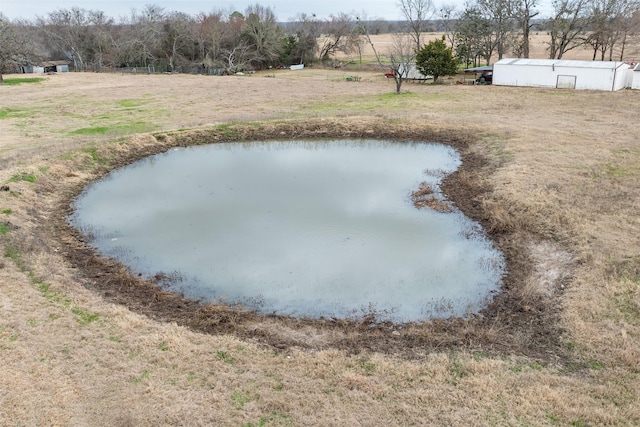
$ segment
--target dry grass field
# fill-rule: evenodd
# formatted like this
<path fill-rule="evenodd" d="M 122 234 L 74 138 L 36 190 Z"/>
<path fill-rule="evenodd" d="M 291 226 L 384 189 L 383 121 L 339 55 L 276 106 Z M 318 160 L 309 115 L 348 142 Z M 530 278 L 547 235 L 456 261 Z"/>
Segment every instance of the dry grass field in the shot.
<path fill-rule="evenodd" d="M 530 58 L 547 59 L 548 55 L 549 36 L 544 31 L 533 31 L 530 36 Z M 627 40 L 628 44 L 625 49 L 624 61 L 640 63 L 640 46 L 638 35 L 633 35 Z M 383 55 L 391 49 L 393 45 L 393 34 L 380 34 L 371 36 L 371 38 L 377 52 Z M 568 51 L 563 55 L 563 59 L 577 60 L 592 60 L 593 56 L 593 50 L 589 47 L 579 47 Z M 367 43 L 362 48 L 362 56 L 364 60 L 370 60 L 375 58 L 373 50 Z M 427 43 L 431 40 L 442 38 L 443 34 L 434 32 L 424 34 L 423 42 Z M 357 62 L 360 58 L 353 54 L 341 57 L 342 61 L 353 61 Z M 617 50 L 612 60 L 620 60 Z M 492 59 L 492 63 L 498 60 L 496 53 Z M 510 57 L 508 53 L 505 57 Z"/>
<path fill-rule="evenodd" d="M 307 426 L 513 425 L 550 426 L 640 425 L 640 222 L 639 215 L 640 148 L 637 142 L 637 109 L 640 93 L 627 90 L 614 93 L 479 86 L 405 84 L 401 95 L 394 95 L 394 84 L 377 73 L 309 68 L 298 72 L 282 71 L 223 77 L 176 75 L 56 74 L 37 84 L 0 85 L 0 426 Z M 454 145 L 462 154 L 463 166 L 445 182 L 446 194 L 461 210 L 482 223 L 510 262 L 502 291 L 481 315 L 409 325 L 379 324 L 369 318 L 338 321 L 309 321 L 257 315 L 226 307 L 198 305 L 127 274 L 123 268 L 90 252 L 63 220 L 70 200 L 85 185 L 120 164 L 179 145 L 224 141 L 327 137 L 383 138 L 440 141 Z"/>

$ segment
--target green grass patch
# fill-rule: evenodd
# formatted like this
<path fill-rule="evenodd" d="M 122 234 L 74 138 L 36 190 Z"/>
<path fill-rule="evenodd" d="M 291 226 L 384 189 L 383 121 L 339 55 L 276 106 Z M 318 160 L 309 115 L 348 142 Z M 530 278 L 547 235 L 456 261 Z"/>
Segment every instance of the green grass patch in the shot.
<path fill-rule="evenodd" d="M 71 311 L 76 316 L 76 320 L 82 325 L 86 325 L 96 321 L 99 319 L 100 315 L 96 313 L 91 313 L 85 310 L 78 307 L 74 307 Z"/>
<path fill-rule="evenodd" d="M 147 132 L 151 131 L 157 128 L 158 126 L 142 121 L 141 121 L 111 126 L 99 126 L 80 128 L 70 132 L 71 135 L 82 135 L 86 136 L 105 135 L 122 135 Z"/>
<path fill-rule="evenodd" d="M 544 368 L 544 367 L 545 366 L 535 361 L 532 362 L 527 365 L 533 370 L 540 371 Z"/>
<path fill-rule="evenodd" d="M 7 244 L 5 247 L 5 254 L 4 252 L 5 257 L 12 260 L 21 271 L 26 271 L 26 264 L 19 249 L 11 244 Z"/>
<path fill-rule="evenodd" d="M 546 417 L 552 424 L 556 425 L 560 423 L 560 418 L 556 415 L 550 412 L 547 412 Z"/>
<path fill-rule="evenodd" d="M 45 78 L 37 77 L 29 77 L 27 78 L 10 78 L 4 79 L 4 85 L 8 85 L 10 86 L 22 84 L 37 83 L 38 83 L 42 82 L 46 80 Z"/>
<path fill-rule="evenodd" d="M 360 367 L 366 374 L 367 375 L 372 375 L 375 370 L 375 365 L 372 363 L 365 361 L 361 361 L 360 363 Z"/>
<path fill-rule="evenodd" d="M 617 165 L 613 165 L 610 163 L 606 163 L 604 167 L 605 172 L 608 176 L 616 178 L 626 178 L 633 177 L 637 176 L 640 172 L 640 168 L 635 166 L 629 167 L 625 167 Z"/>
<path fill-rule="evenodd" d="M 21 255 L 18 249 L 11 245 L 7 245 L 5 249 L 5 257 L 14 260 L 18 259 L 22 256 Z"/>
<path fill-rule="evenodd" d="M 135 378 L 134 377 L 133 383 L 135 384 L 139 384 L 146 380 L 150 377 L 150 372 L 146 370 L 142 372 L 142 373 L 139 377 Z"/>
<path fill-rule="evenodd" d="M 115 126 L 112 131 L 117 134 L 128 134 L 149 132 L 154 130 L 159 126 L 141 121 L 137 121 L 139 122 L 134 122 L 123 125 Z"/>
<path fill-rule="evenodd" d="M 45 298 L 50 301 L 60 304 L 67 309 L 71 302 L 66 298 L 62 292 L 52 291 L 49 284 L 44 283 L 44 280 L 40 278 L 32 277 L 32 283 L 38 286 L 38 289 Z"/>
<path fill-rule="evenodd" d="M 0 119 L 22 119 L 26 117 L 30 117 L 33 113 L 29 110 L 19 110 L 12 108 L 0 108 Z"/>
<path fill-rule="evenodd" d="M 223 134 L 225 137 L 230 138 L 235 138 L 239 136 L 239 134 L 238 130 L 233 128 L 232 125 L 226 124 L 222 125 L 215 126 L 215 130 Z"/>
<path fill-rule="evenodd" d="M 2 208 L 4 209 L 0 209 L 0 214 L 3 214 L 8 215 L 12 213 L 13 212 L 11 208 Z"/>
<path fill-rule="evenodd" d="M 524 371 L 526 369 L 534 370 L 535 371 L 539 371 L 543 370 L 544 366 L 538 362 L 536 361 L 532 361 L 534 362 L 524 363 L 517 363 L 509 368 L 509 370 L 515 373 L 520 373 Z"/>
<path fill-rule="evenodd" d="M 27 182 L 34 183 L 37 181 L 35 174 L 26 172 L 21 172 L 19 173 L 14 175 L 7 181 L 10 182 L 18 182 L 23 181 Z"/>
<path fill-rule="evenodd" d="M 148 103 L 150 101 L 143 99 L 124 99 L 116 102 L 117 105 L 121 107 L 126 109 L 130 109 L 142 106 Z"/>
<path fill-rule="evenodd" d="M 374 99 L 378 101 L 388 102 L 391 101 L 395 101 L 399 98 L 402 98 L 404 100 L 415 98 L 417 98 L 419 94 L 412 92 L 403 92 L 399 93 L 393 92 L 375 95 L 374 94 Z M 423 96 L 425 95 L 420 95 Z"/>
<path fill-rule="evenodd" d="M 0 235 L 4 235 L 10 232 L 12 230 L 4 223 L 0 222 Z"/>
<path fill-rule="evenodd" d="M 248 391 L 241 392 L 237 391 L 233 391 L 231 396 L 231 400 L 235 403 L 236 409 L 239 409 L 238 410 L 243 408 L 245 404 L 253 400 L 253 398 L 252 394 Z"/>
<path fill-rule="evenodd" d="M 70 161 L 74 160 L 77 156 L 77 152 L 73 151 L 68 151 L 58 156 L 58 159 L 61 160 L 65 160 Z"/>
<path fill-rule="evenodd" d="M 98 153 L 96 148 L 88 148 L 83 150 L 83 152 L 88 154 L 92 157 L 91 158 L 94 163 L 105 164 L 108 160 L 109 159 L 103 156 Z"/>
<path fill-rule="evenodd" d="M 77 129 L 71 132 L 71 134 L 78 135 L 105 135 L 110 129 L 109 127 L 101 126 L 97 126 L 99 127 L 95 127 L 83 128 Z"/>
<path fill-rule="evenodd" d="M 227 351 L 217 350 L 216 352 L 216 356 L 225 363 L 232 365 L 234 362 L 233 358 L 231 356 Z"/>
<path fill-rule="evenodd" d="M 461 362 L 456 361 L 451 364 L 449 368 L 450 377 L 448 382 L 452 385 L 457 386 L 462 379 L 468 375 L 467 370 Z"/>

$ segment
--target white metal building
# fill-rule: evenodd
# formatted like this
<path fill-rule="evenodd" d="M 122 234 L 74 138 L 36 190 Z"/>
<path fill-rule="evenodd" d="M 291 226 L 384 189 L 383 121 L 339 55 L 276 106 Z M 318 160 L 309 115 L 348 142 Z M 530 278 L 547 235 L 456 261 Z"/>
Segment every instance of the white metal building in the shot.
<path fill-rule="evenodd" d="M 562 88 L 615 91 L 629 87 L 629 77 L 630 69 L 629 65 L 623 62 L 611 61 L 586 61 L 543 59 L 504 58 L 494 64 L 493 75 L 493 85 Z"/>
<path fill-rule="evenodd" d="M 424 75 L 418 70 L 416 64 L 399 64 L 398 68 L 398 72 L 404 79 L 411 80 L 426 80 L 431 79 L 434 77 Z"/>
<path fill-rule="evenodd" d="M 39 74 L 54 72 L 69 72 L 69 63 L 66 61 L 45 61 L 38 65 L 26 65 L 20 67 L 20 72 L 28 74 L 34 73 Z"/>
<path fill-rule="evenodd" d="M 636 89 L 640 90 L 640 63 L 639 63 L 635 65 L 635 68 L 633 68 L 632 75 L 631 84 L 630 86 L 632 89 Z"/>

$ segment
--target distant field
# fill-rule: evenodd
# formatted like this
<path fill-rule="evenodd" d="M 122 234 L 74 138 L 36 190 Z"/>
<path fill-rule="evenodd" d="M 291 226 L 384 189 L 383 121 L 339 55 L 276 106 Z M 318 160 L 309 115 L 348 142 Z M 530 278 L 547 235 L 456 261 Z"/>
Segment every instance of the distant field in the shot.
<path fill-rule="evenodd" d="M 548 58 L 549 56 L 547 49 L 549 44 L 550 38 L 545 32 L 532 32 L 530 39 L 530 58 Z M 380 55 L 388 51 L 392 46 L 392 34 L 371 35 L 372 42 Z M 564 59 L 585 60 L 592 60 L 593 56 L 593 49 L 580 47 L 569 51 L 563 56 Z M 625 56 L 625 60 L 631 61 L 640 62 L 640 41 L 632 42 L 626 47 Z M 362 59 L 369 60 L 376 58 L 369 44 L 365 44 L 362 49 Z M 438 39 L 442 37 L 443 33 L 425 33 L 425 44 L 430 40 Z M 341 55 L 341 57 L 356 60 L 360 59 L 356 55 L 352 54 L 347 56 Z M 619 56 L 615 56 L 612 60 L 619 60 Z M 498 59 L 497 56 L 492 61 L 492 63 Z M 505 55 L 508 57 L 513 55 Z"/>

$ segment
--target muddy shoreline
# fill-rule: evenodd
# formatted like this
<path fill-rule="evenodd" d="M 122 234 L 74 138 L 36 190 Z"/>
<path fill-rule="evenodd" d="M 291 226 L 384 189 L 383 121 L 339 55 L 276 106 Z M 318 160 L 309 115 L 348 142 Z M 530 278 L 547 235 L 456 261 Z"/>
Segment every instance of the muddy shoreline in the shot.
<path fill-rule="evenodd" d="M 496 168 L 482 152 L 473 135 L 456 129 L 443 129 L 378 121 L 348 125 L 337 121 L 319 120 L 302 123 L 286 122 L 228 126 L 181 132 L 159 133 L 132 147 L 105 148 L 105 162 L 73 165 L 82 169 L 82 178 L 69 185 L 61 183 L 53 196 L 56 200 L 52 220 L 41 224 L 38 233 L 41 237 L 54 236 L 50 246 L 58 247 L 75 270 L 78 282 L 100 294 L 107 300 L 162 322 L 174 322 L 196 331 L 212 334 L 229 334 L 279 350 L 294 348 L 313 350 L 336 348 L 353 354 L 370 351 L 415 358 L 434 351 L 460 350 L 497 355 L 521 355 L 544 361 L 557 363 L 566 357 L 561 344 L 562 331 L 559 326 L 559 299 L 537 294 L 529 295 L 519 291 L 534 269 L 526 249 L 531 235 L 524 230 L 495 228 L 484 203 L 491 195 L 492 189 L 484 183 Z M 130 275 L 126 268 L 110 259 L 102 257 L 86 246 L 81 235 L 65 221 L 71 202 L 87 184 L 114 169 L 174 147 L 219 142 L 325 138 L 357 138 L 436 142 L 452 145 L 460 152 L 462 166 L 443 181 L 443 190 L 448 199 L 470 218 L 482 224 L 507 261 L 507 271 L 502 284 L 502 291 L 494 295 L 492 302 L 478 315 L 467 318 L 444 319 L 400 325 L 376 321 L 375 313 L 356 319 L 301 319 L 275 315 L 262 315 L 237 307 L 200 303 L 163 290 L 160 285 L 163 279 L 148 281 Z"/>

